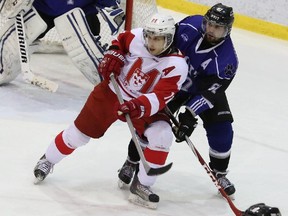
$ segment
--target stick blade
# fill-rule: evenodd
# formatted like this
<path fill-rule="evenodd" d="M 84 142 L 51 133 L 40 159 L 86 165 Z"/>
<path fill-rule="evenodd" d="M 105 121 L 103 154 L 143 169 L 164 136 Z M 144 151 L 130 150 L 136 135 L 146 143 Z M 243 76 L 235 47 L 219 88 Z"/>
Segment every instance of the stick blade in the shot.
<path fill-rule="evenodd" d="M 148 176 L 160 175 L 165 173 L 170 170 L 171 166 L 172 168 L 173 163 L 172 162 L 162 167 L 156 168 L 151 168 L 151 167 L 146 170 Z"/>
<path fill-rule="evenodd" d="M 58 84 L 54 82 L 43 77 L 37 76 L 35 76 L 31 79 L 26 79 L 25 81 L 31 84 L 39 87 L 43 89 L 47 90 L 51 92 L 56 92 L 56 91 L 58 88 Z"/>

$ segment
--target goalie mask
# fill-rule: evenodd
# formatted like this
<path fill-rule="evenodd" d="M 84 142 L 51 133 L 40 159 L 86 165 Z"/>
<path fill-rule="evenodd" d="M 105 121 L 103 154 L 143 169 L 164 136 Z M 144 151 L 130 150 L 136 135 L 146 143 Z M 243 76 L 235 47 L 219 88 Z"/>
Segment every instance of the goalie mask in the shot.
<path fill-rule="evenodd" d="M 172 45 L 175 32 L 175 22 L 172 16 L 168 15 L 156 14 L 151 17 L 151 18 L 145 26 L 143 30 L 143 34 L 145 42 L 145 46 L 149 52 L 153 55 L 157 56 L 163 53 L 164 52 Z"/>

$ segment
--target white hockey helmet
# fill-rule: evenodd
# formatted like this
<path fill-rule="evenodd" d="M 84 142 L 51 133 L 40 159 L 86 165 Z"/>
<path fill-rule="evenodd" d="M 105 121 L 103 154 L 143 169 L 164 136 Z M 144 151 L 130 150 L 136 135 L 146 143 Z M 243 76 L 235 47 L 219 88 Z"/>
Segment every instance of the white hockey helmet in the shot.
<path fill-rule="evenodd" d="M 143 34 L 145 41 L 145 46 L 148 47 L 148 41 L 147 37 L 148 35 L 159 36 L 164 36 L 165 40 L 165 42 L 163 48 L 162 53 L 168 49 L 171 45 L 173 43 L 173 39 L 175 34 L 175 22 L 172 16 L 156 13 L 150 19 L 146 24 L 143 30 Z"/>

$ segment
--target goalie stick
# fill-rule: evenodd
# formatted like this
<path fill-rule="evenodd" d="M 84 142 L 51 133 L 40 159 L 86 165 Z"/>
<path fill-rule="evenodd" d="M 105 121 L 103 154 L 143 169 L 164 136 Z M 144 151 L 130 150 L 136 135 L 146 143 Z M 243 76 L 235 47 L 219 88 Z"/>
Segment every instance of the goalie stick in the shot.
<path fill-rule="evenodd" d="M 57 91 L 58 85 L 58 84 L 45 78 L 40 76 L 36 76 L 35 74 L 31 72 L 29 59 L 27 46 L 26 41 L 25 27 L 24 24 L 23 17 L 22 13 L 20 13 L 16 16 L 15 20 L 15 24 L 17 36 L 17 39 L 19 47 L 19 55 L 20 59 L 21 71 L 22 72 L 24 81 L 31 84 L 47 90 L 53 92 Z"/>
<path fill-rule="evenodd" d="M 0 0 L 0 14 L 2 14 L 2 10 L 4 7 L 5 1 L 7 0 Z"/>
<path fill-rule="evenodd" d="M 204 160 L 188 136 L 185 136 L 186 142 L 191 149 L 194 154 L 197 158 L 201 165 L 203 166 L 207 173 L 210 177 L 215 185 L 222 196 L 228 203 L 231 209 L 236 216 L 281 216 L 281 214 L 278 208 L 274 207 L 270 207 L 264 204 L 265 203 L 260 203 L 250 206 L 245 212 L 240 210 L 235 206 L 230 197 L 226 194 L 224 190 L 220 185 L 218 181 L 212 172 L 210 168 Z M 170 118 L 173 123 L 178 128 L 180 124 L 175 117 L 168 107 L 165 107 L 165 111 L 166 113 Z"/>
<path fill-rule="evenodd" d="M 146 172 L 148 176 L 158 175 L 162 174 L 166 172 L 172 167 L 172 163 L 169 164 L 165 166 L 157 168 L 154 168 L 150 167 L 145 158 L 140 145 L 133 126 L 130 116 L 127 114 L 125 114 L 125 117 L 132 136 L 132 138 L 134 142 L 138 153 L 140 157 L 141 162 L 142 162 Z M 113 72 L 110 76 L 110 79 L 112 83 L 116 93 L 118 99 L 120 103 L 121 104 L 125 103 L 124 102 L 118 85 L 116 81 Z"/>

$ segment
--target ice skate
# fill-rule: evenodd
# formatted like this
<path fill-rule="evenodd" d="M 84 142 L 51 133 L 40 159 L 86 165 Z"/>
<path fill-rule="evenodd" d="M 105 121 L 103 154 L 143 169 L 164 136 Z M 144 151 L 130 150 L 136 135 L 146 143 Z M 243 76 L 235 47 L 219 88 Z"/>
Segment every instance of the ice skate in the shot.
<path fill-rule="evenodd" d="M 37 163 L 34 169 L 34 173 L 35 179 L 34 183 L 36 184 L 43 181 L 47 176 L 50 172 L 51 174 L 53 169 L 54 164 L 50 163 L 46 158 L 44 154 Z"/>
<path fill-rule="evenodd" d="M 226 194 L 232 198 L 233 200 L 234 198 L 234 194 L 236 190 L 234 186 L 234 184 L 232 184 L 226 176 L 227 174 L 227 172 L 222 172 L 216 171 L 216 172 L 214 171 L 213 173 L 218 181 L 218 182 L 224 190 Z"/>
<path fill-rule="evenodd" d="M 123 188 L 130 183 L 136 170 L 138 170 L 139 166 L 139 163 L 137 162 L 133 162 L 128 159 L 127 159 L 123 165 L 122 168 L 118 170 L 118 179 L 119 177 L 118 183 L 118 187 L 122 189 Z"/>
<path fill-rule="evenodd" d="M 138 179 L 137 175 L 135 175 L 132 183 L 130 187 L 130 192 L 131 192 L 128 199 L 131 202 L 137 205 L 142 206 L 147 208 L 156 209 L 160 199 L 158 195 L 152 192 L 149 186 L 142 185 Z"/>

